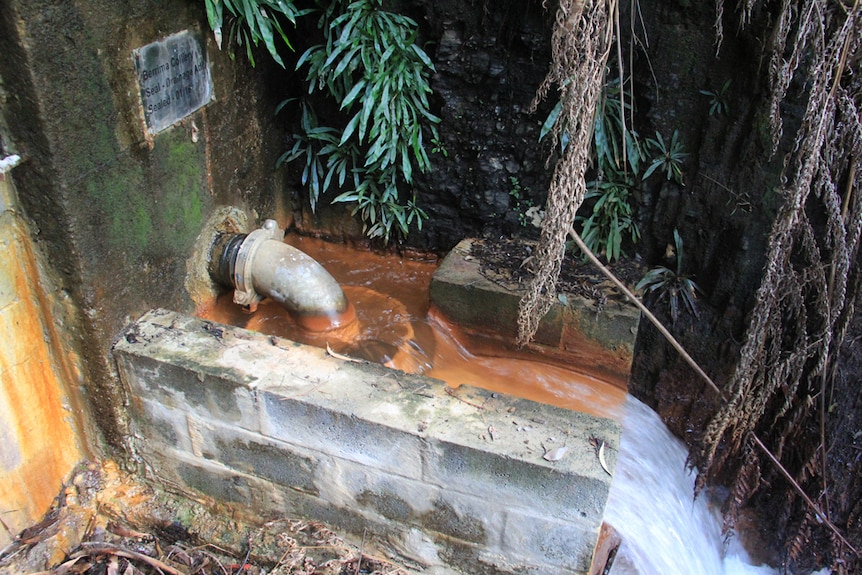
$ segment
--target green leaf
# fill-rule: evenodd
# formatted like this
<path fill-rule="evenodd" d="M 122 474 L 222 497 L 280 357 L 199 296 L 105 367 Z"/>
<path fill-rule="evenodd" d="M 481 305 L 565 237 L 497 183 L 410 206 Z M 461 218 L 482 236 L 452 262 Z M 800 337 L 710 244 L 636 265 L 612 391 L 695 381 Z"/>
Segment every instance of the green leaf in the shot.
<path fill-rule="evenodd" d="M 359 51 L 361 47 L 354 47 L 344 56 L 335 69 L 333 73 L 336 76 L 340 76 L 348 67 L 353 61 L 356 55 Z"/>
<path fill-rule="evenodd" d="M 223 7 L 221 0 L 206 0 L 206 10 L 208 22 L 211 29 L 215 31 L 220 29 L 222 25 L 223 19 L 222 9 Z"/>
<path fill-rule="evenodd" d="M 333 203 L 347 203 L 357 201 L 359 198 L 358 194 L 354 191 L 349 191 L 341 194 L 332 200 Z"/>
<path fill-rule="evenodd" d="M 342 134 L 339 144 L 339 146 L 343 146 L 349 139 L 353 134 L 356 129 L 359 122 L 360 116 L 360 112 L 357 112 L 349 122 L 345 128 L 344 132 Z"/>
<path fill-rule="evenodd" d="M 412 183 L 412 165 L 410 159 L 405 146 L 401 153 L 401 162 L 402 172 L 405 179 L 407 183 Z"/>
<path fill-rule="evenodd" d="M 645 181 L 651 175 L 660 167 L 662 166 L 662 160 L 653 160 L 649 167 L 647 169 L 642 177 Z"/>
<path fill-rule="evenodd" d="M 540 131 L 539 140 L 540 141 L 549 133 L 550 133 L 557 121 L 562 111 L 562 102 L 558 102 L 549 114 L 544 123 Z"/>
<path fill-rule="evenodd" d="M 426 67 L 433 71 L 436 71 L 434 65 L 424 50 L 415 44 L 411 44 L 410 47 L 419 58 Z"/>
<path fill-rule="evenodd" d="M 359 80 L 347 94 L 341 104 L 340 108 L 343 109 L 348 108 L 352 105 L 355 100 L 365 87 L 367 85 L 367 81 L 364 79 Z"/>

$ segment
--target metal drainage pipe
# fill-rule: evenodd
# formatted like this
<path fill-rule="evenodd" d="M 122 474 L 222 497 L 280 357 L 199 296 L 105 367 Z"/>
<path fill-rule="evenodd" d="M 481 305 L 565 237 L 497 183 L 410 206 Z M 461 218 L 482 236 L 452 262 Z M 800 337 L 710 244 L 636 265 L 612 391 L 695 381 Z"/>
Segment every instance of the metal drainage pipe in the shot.
<path fill-rule="evenodd" d="M 283 241 L 284 233 L 274 220 L 266 220 L 261 228 L 246 234 L 218 234 L 211 247 L 208 268 L 209 273 L 213 280 L 222 285 L 235 288 L 233 301 L 254 311 L 264 296 L 272 299 L 288 310 L 294 319 L 302 326 L 313 331 L 324 331 L 348 324 L 354 319 L 354 312 L 337 281 L 313 258 Z"/>

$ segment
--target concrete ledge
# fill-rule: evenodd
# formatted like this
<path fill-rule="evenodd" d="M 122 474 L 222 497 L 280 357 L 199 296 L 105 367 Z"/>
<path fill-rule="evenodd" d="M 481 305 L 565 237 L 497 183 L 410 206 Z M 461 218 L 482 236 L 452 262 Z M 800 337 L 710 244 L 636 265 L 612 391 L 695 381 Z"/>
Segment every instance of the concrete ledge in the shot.
<path fill-rule="evenodd" d="M 572 294 L 565 294 L 565 303 L 557 300 L 541 321 L 531 347 L 549 359 L 567 366 L 574 365 L 623 389 L 627 388 L 640 314 L 636 307 L 628 303 L 609 302 L 601 311 L 597 311 L 592 301 Z M 471 247 L 476 240 L 464 239 L 443 260 L 434 275 L 430 287 L 431 303 L 455 325 L 473 335 L 495 335 L 511 345 L 517 335 L 518 305 L 523 292 L 509 289 L 485 277 L 480 270 L 480 261 L 471 255 Z"/>
<path fill-rule="evenodd" d="M 132 445 L 157 479 L 230 503 L 244 513 L 264 520 L 285 515 L 320 520 L 358 536 L 373 534 L 380 545 L 435 573 L 504 574 L 587 573 L 597 538 L 612 477 L 602 469 L 593 446 L 596 438 L 606 443 L 605 454 L 612 473 L 621 433 L 617 422 L 472 388 L 453 390 L 438 381 L 365 363 L 347 362 L 330 357 L 322 350 L 164 310 L 153 310 L 131 326 L 114 350 L 120 375 L 131 395 Z M 546 461 L 544 453 L 564 446 L 568 449 L 559 461 Z"/>

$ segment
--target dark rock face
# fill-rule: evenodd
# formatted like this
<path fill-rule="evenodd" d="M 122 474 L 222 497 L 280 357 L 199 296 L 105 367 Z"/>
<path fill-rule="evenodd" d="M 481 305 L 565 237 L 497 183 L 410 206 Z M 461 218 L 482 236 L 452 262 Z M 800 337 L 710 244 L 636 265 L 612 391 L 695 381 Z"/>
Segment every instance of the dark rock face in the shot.
<path fill-rule="evenodd" d="M 545 161 L 550 151 L 550 144 L 539 145 L 539 130 L 553 102 L 545 103 L 535 114 L 526 111 L 549 67 L 550 57 L 548 15 L 538 3 L 505 1 L 492 8 L 481 3 L 445 2 L 426 3 L 425 21 L 436 44 L 433 56 L 437 70 L 432 85 L 440 105 L 440 140 L 448 153 L 447 157 L 434 156 L 434 170 L 422 178 L 420 198 L 430 217 L 420 242 L 425 246 L 447 247 L 469 235 L 515 235 L 520 229 L 519 213 L 513 193 L 517 184 L 525 197 L 539 205 L 543 204 L 551 171 L 545 168 Z"/>
<path fill-rule="evenodd" d="M 485 2 L 467 3 L 450 0 L 427 2 L 413 0 L 393 8 L 415 19 L 420 29 L 419 41 L 435 64 L 436 71 L 432 79 L 432 111 L 442 119 L 439 125 L 439 142 L 425 147 L 439 149 L 430 154 L 433 170 L 414 179 L 418 202 L 429 216 L 421 231 L 413 228 L 406 242 L 413 247 L 446 252 L 464 237 L 537 232 L 522 217 L 529 205 L 541 206 L 544 202 L 551 171 L 545 164 L 551 149 L 550 142 L 539 143 L 540 128 L 554 102 L 544 102 L 534 114 L 526 112 L 550 64 L 550 12 L 544 10 L 540 3 L 510 0 L 491 6 Z M 299 34 L 308 45 L 316 43 L 320 33 L 311 25 Z M 299 189 L 299 165 L 288 167 L 290 186 Z M 341 236 L 343 231 L 329 222 L 329 235 Z M 318 209 L 323 212 L 342 209 L 323 206 Z M 324 214 L 318 221 L 331 221 Z M 297 45 L 297 54 L 305 48 Z"/>
<path fill-rule="evenodd" d="M 732 365 L 760 277 L 768 231 L 775 208 L 775 193 L 782 151 L 770 157 L 764 147 L 759 108 L 764 104 L 759 69 L 763 40 L 729 25 L 717 55 L 713 7 L 693 7 L 683 2 L 665 2 L 630 17 L 626 4 L 620 14 L 624 76 L 633 78 L 634 112 L 631 119 L 642 141 L 660 134 L 667 142 L 677 130 L 684 147 L 683 185 L 652 176 L 636 190 L 636 216 L 642 237 L 635 249 L 647 267 L 662 263 L 674 270 L 677 261 L 664 259 L 666 247 L 673 244 L 673 229 L 678 229 L 684 241 L 683 268 L 701 287 L 701 318 L 682 318 L 678 336 L 720 381 Z M 551 63 L 550 40 L 555 6 L 505 0 L 499 4 L 412 0 L 393 7 L 418 21 L 421 42 L 437 67 L 432 80 L 434 112 L 441 117 L 439 147 L 447 151 L 431 154 L 433 170 L 415 180 L 419 204 L 430 215 L 421 230 L 413 229 L 405 244 L 422 249 L 446 252 L 464 237 L 537 236 L 537 231 L 522 217 L 529 202 L 542 208 L 553 168 L 551 141 L 538 142 L 541 126 L 557 99 L 553 89 L 534 114 L 527 111 Z M 704 422 L 712 405 L 690 406 L 680 397 L 680 382 L 694 380 L 672 350 L 644 324 L 633 368 L 632 391 L 658 409 L 665 405 L 672 428 L 680 435 Z M 343 238 L 351 233 L 340 223 L 345 209 L 323 207 L 313 219 L 305 212 L 305 228 L 317 226 L 320 233 Z M 700 91 L 717 91 L 729 80 L 726 112 L 710 114 L 711 99 Z M 299 191 L 299 168 L 289 167 L 288 186 Z M 311 24 L 301 35 L 308 44 L 316 42 L 317 29 Z M 615 47 L 608 72 L 617 75 Z M 700 396 L 695 385 L 682 396 Z M 661 318 L 668 310 L 656 309 Z"/>

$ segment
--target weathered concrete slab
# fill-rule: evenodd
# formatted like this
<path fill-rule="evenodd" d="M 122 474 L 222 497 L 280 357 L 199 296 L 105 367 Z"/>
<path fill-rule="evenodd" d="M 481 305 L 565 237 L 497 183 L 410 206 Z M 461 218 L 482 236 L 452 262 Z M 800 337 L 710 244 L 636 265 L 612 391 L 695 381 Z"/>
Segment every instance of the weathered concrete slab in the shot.
<path fill-rule="evenodd" d="M 569 365 L 575 365 L 626 390 L 640 315 L 636 307 L 630 304 L 608 303 L 598 312 L 592 301 L 573 294 L 565 294 L 565 302 L 557 300 L 542 320 L 531 346 L 550 359 Z M 480 272 L 480 261 L 471 255 L 472 239 L 465 239 L 449 252 L 433 276 L 430 288 L 431 303 L 451 321 L 467 332 L 484 336 L 497 335 L 505 341 L 514 342 L 517 335 L 518 304 L 523 292 L 505 287 L 489 279 Z"/>
<path fill-rule="evenodd" d="M 467 387 L 454 391 L 438 381 L 369 364 L 346 362 L 329 356 L 322 350 L 164 310 L 153 310 L 129 328 L 114 350 L 121 378 L 131 394 L 132 446 L 157 478 L 233 504 L 243 513 L 265 519 L 288 515 L 326 521 L 359 537 L 373 533 L 379 544 L 436 573 L 503 574 L 587 573 L 612 478 L 599 463 L 594 441 L 603 441 L 611 473 L 615 465 L 621 427 L 614 421 Z M 565 446 L 560 459 L 548 462 L 543 456 Z"/>

